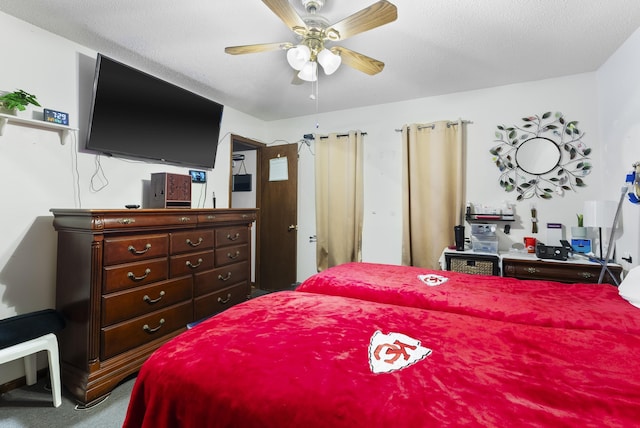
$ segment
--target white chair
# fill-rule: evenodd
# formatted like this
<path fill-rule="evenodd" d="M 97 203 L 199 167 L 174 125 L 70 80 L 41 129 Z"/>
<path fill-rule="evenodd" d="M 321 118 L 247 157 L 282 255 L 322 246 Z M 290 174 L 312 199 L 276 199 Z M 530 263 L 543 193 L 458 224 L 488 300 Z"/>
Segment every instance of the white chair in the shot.
<path fill-rule="evenodd" d="M 62 403 L 59 357 L 57 337 L 54 332 L 64 328 L 64 320 L 56 311 L 49 309 L 42 311 L 26 314 L 0 320 L 0 364 L 23 358 L 27 385 L 34 385 L 37 381 L 36 353 L 40 351 L 47 351 L 54 407 L 59 407 Z"/>

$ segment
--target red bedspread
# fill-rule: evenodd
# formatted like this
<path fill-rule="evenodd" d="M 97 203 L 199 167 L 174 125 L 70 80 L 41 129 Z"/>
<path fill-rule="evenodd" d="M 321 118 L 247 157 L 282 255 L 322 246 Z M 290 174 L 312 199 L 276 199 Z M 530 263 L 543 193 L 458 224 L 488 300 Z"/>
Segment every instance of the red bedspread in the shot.
<path fill-rule="evenodd" d="M 280 292 L 254 299 L 231 308 L 173 339 L 153 354 L 142 367 L 133 390 L 125 427 L 173 428 L 178 427 L 325 427 L 528 426 L 547 427 L 569 426 L 592 427 L 637 425 L 640 406 L 640 373 L 635 362 L 640 361 L 640 337 L 618 332 L 541 327 L 483 319 L 469 316 L 303 292 Z M 401 333 L 414 339 L 433 353 L 402 369 L 387 373 L 373 373 L 368 359 L 402 360 L 409 347 L 401 341 L 370 347 L 370 340 L 376 331 Z"/>
<path fill-rule="evenodd" d="M 437 271 L 414 267 L 368 263 L 348 263 L 328 269 L 309 278 L 298 287 L 298 291 L 344 296 L 385 303 L 466 314 L 484 318 L 544 326 L 586 329 L 599 329 L 640 334 L 640 310 L 621 298 L 616 287 L 608 284 L 565 284 L 549 281 L 524 281 L 513 278 L 492 276 L 475 275 L 446 271 Z M 428 286 L 417 277 L 424 274 L 444 276 L 448 281 L 436 286 Z"/>

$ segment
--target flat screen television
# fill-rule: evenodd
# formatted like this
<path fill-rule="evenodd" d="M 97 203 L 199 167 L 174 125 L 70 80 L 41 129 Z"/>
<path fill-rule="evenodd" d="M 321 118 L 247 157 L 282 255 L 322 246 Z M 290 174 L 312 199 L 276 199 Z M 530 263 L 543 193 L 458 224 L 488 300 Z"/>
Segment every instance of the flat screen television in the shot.
<path fill-rule="evenodd" d="M 95 74 L 89 128 L 85 149 L 109 155 L 148 160 L 193 167 L 213 168 L 215 164 L 223 106 L 213 101 L 102 55 L 98 53 Z"/>

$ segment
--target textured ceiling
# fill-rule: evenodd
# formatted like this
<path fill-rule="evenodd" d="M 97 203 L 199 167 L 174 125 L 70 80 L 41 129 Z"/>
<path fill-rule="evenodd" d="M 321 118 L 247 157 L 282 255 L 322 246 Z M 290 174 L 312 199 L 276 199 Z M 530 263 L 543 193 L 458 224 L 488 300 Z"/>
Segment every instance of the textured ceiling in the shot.
<path fill-rule="evenodd" d="M 323 112 L 424 97 L 586 72 L 595 71 L 640 25 L 640 1 L 631 0 L 389 0 L 398 7 L 398 19 L 391 23 L 342 41 L 340 45 L 382 61 L 387 65 L 379 75 L 369 76 L 344 65 L 332 76 L 320 75 L 318 104 L 310 99 L 311 84 L 292 84 L 294 73 L 287 64 L 284 51 L 235 56 L 224 54 L 225 46 L 278 42 L 296 42 L 295 36 L 260 0 L 83 0 L 0 0 L 0 10 L 123 62 L 137 67 L 250 115 L 266 120 L 285 118 Z M 375 0 L 328 0 L 320 13 L 333 23 L 372 4 Z M 303 14 L 300 0 L 290 1 Z"/>

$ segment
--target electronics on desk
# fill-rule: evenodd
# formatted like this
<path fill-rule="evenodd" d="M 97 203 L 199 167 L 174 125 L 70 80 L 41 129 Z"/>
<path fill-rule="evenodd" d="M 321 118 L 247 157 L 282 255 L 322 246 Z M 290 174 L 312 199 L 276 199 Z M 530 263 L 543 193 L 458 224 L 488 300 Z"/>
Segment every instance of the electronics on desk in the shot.
<path fill-rule="evenodd" d="M 536 256 L 541 259 L 566 260 L 568 259 L 568 249 L 563 246 L 547 246 L 541 243 L 538 243 L 535 248 Z"/>
<path fill-rule="evenodd" d="M 592 247 L 591 240 L 589 239 L 572 239 L 571 242 L 571 248 L 572 246 L 574 252 L 583 254 L 592 252 Z"/>
<path fill-rule="evenodd" d="M 554 244 L 560 243 L 563 238 L 563 227 L 561 223 L 547 223 L 547 237 L 546 242 Z"/>
<path fill-rule="evenodd" d="M 458 251 L 464 251 L 465 249 L 465 226 L 463 225 L 457 225 L 455 226 L 454 227 L 454 235 L 455 249 Z"/>

